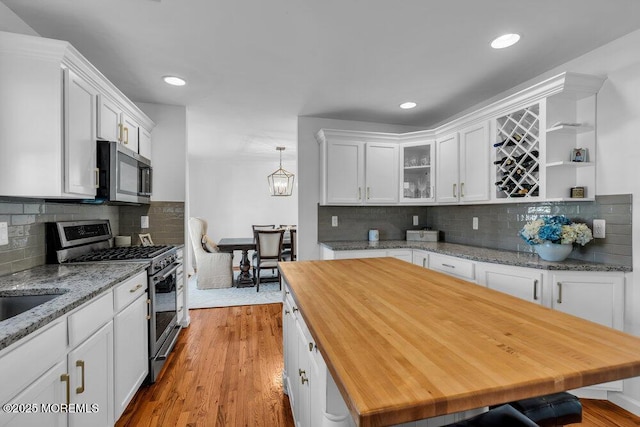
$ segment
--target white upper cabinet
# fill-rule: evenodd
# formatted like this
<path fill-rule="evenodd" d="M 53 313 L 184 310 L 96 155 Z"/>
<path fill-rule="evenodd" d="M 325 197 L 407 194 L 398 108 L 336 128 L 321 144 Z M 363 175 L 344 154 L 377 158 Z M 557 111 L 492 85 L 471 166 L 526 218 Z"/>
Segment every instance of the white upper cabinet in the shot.
<path fill-rule="evenodd" d="M 139 152 L 139 132 L 140 126 L 135 120 L 135 119 L 123 112 L 122 119 L 122 143 L 128 148 L 137 153 Z"/>
<path fill-rule="evenodd" d="M 363 142 L 351 141 L 338 142 L 331 141 L 327 143 L 326 152 L 327 163 L 326 176 L 326 204 L 361 204 L 363 200 L 362 189 L 364 182 L 364 152 L 365 146 Z"/>
<path fill-rule="evenodd" d="M 463 129 L 459 132 L 460 148 L 460 189 L 459 193 L 461 202 L 466 202 L 485 201 L 489 199 L 489 146 L 488 123 L 484 122 Z"/>
<path fill-rule="evenodd" d="M 399 166 L 397 138 L 386 138 L 382 135 L 374 133 L 322 130 L 318 134 L 318 139 L 321 145 L 321 196 L 323 205 L 361 205 L 366 204 L 377 205 L 398 203 L 399 184 Z"/>
<path fill-rule="evenodd" d="M 97 149 L 95 132 L 96 112 L 96 102 L 97 90 L 72 71 L 64 69 L 64 144 L 65 193 L 85 197 L 95 197 L 98 181 L 96 165 L 96 155 Z"/>
<path fill-rule="evenodd" d="M 95 197 L 96 177 L 96 139 L 118 140 L 118 110 L 127 110 L 139 125 L 151 131 L 155 124 L 130 101 L 79 53 L 67 42 L 0 31 L 0 135 L 0 196 L 51 198 L 91 199 Z M 138 148 L 138 132 L 136 128 L 134 144 Z"/>
<path fill-rule="evenodd" d="M 404 142 L 400 144 L 400 187 L 400 202 L 404 204 L 422 204 L 435 201 L 435 141 L 431 139 L 415 142 Z"/>
<path fill-rule="evenodd" d="M 97 138 L 101 140 L 121 142 L 122 137 L 121 134 L 122 129 L 121 125 L 122 115 L 122 109 L 107 97 L 101 94 L 98 95 Z"/>
<path fill-rule="evenodd" d="M 458 132 L 453 133 L 436 139 L 436 149 L 437 153 L 436 168 L 437 172 L 436 185 L 436 201 L 442 203 L 457 203 L 459 199 L 459 141 Z"/>
<path fill-rule="evenodd" d="M 489 151 L 488 124 L 484 122 L 463 129 L 459 132 L 455 132 L 436 139 L 437 151 L 437 160 L 436 164 L 437 180 L 436 201 L 443 203 L 452 203 L 480 201 L 485 201 L 489 199 Z"/>
<path fill-rule="evenodd" d="M 366 185 L 365 196 L 365 203 L 374 204 L 389 204 L 398 202 L 398 143 L 367 142 L 365 146 L 366 159 L 365 162 L 365 181 Z"/>

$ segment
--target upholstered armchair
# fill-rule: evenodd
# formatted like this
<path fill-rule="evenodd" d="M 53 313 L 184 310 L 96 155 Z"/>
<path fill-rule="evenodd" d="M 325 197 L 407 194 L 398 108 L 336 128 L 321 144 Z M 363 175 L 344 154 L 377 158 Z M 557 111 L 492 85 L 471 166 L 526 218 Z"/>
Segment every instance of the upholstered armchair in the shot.
<path fill-rule="evenodd" d="M 189 219 L 189 231 L 194 254 L 197 285 L 198 289 L 226 288 L 231 287 L 233 282 L 232 263 L 232 254 L 219 252 L 217 246 L 207 235 L 207 222 L 203 219 L 193 217 Z"/>

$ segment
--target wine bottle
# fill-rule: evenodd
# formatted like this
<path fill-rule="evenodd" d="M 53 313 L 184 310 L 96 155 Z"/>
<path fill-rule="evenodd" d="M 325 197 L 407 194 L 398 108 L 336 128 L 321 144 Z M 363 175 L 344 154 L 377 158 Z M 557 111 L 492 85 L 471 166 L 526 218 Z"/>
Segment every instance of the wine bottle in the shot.
<path fill-rule="evenodd" d="M 520 134 L 513 134 L 504 139 L 504 140 L 494 144 L 493 143 L 493 147 L 509 146 L 513 146 L 517 143 L 521 141 L 522 137 Z"/>
<path fill-rule="evenodd" d="M 509 157 L 504 157 L 503 159 L 497 160 L 493 162 L 495 165 L 506 166 L 508 166 L 516 162 L 515 161 L 513 158 Z"/>

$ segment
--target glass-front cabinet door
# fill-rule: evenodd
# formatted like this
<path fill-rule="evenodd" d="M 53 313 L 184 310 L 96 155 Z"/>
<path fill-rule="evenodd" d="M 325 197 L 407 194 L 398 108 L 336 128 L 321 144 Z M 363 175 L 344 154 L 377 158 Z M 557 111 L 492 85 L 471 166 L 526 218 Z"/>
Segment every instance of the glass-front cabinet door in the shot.
<path fill-rule="evenodd" d="M 428 141 L 405 143 L 401 145 L 400 156 L 401 167 L 400 194 L 400 199 L 401 203 L 416 204 L 435 201 L 434 188 L 434 149 L 435 145 L 433 140 L 426 140 Z"/>

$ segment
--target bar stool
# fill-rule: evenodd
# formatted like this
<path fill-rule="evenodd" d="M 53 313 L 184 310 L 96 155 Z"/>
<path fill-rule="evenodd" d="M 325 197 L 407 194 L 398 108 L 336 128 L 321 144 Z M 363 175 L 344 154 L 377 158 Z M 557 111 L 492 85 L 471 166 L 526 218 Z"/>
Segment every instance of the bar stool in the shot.
<path fill-rule="evenodd" d="M 486 412 L 463 421 L 448 425 L 445 427 L 495 427 L 499 426 L 510 427 L 538 427 L 538 425 L 534 422 L 508 404 L 505 404 L 494 408 Z"/>
<path fill-rule="evenodd" d="M 577 397 L 567 392 L 561 392 L 553 394 L 511 402 L 510 405 L 542 427 L 556 427 L 574 423 L 578 423 L 582 422 L 582 405 Z"/>

